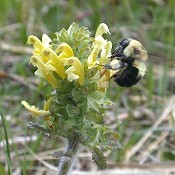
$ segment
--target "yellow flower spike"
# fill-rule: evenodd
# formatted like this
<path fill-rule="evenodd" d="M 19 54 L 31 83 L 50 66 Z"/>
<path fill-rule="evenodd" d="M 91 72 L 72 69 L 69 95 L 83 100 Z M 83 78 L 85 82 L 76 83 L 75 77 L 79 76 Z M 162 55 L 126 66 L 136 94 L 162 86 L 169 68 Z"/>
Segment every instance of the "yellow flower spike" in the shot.
<path fill-rule="evenodd" d="M 48 58 L 52 61 L 48 62 L 54 66 L 56 70 L 55 71 L 60 77 L 64 79 L 66 77 L 65 70 L 63 65 L 60 61 L 59 55 L 58 57 L 57 55 L 53 50 L 49 48 L 45 48 L 44 50 L 43 48 L 42 56 L 48 57 Z"/>
<path fill-rule="evenodd" d="M 110 34 L 108 26 L 104 23 L 102 23 L 98 26 L 95 36 L 96 37 L 99 35 L 104 35 L 102 34 L 106 33 Z"/>
<path fill-rule="evenodd" d="M 82 64 L 79 60 L 78 58 L 74 57 L 71 57 L 67 58 L 62 58 L 61 60 L 64 64 L 65 66 L 70 65 L 74 66 L 72 68 L 68 68 L 68 70 L 66 72 L 68 75 L 69 76 L 76 78 L 79 76 L 78 79 L 78 83 L 81 85 L 83 84 L 84 78 L 84 69 Z M 75 76 L 73 75 L 77 75 L 77 76 Z"/>
<path fill-rule="evenodd" d="M 44 63 L 40 58 L 36 56 L 32 56 L 30 60 L 30 61 L 33 65 L 37 66 L 38 70 L 35 73 L 36 76 L 46 79 L 53 88 L 57 88 L 59 84 L 58 83 L 58 82 L 54 76 L 53 73 L 53 71 L 56 71 L 55 67 L 51 65 L 48 65 L 44 64 Z"/>
<path fill-rule="evenodd" d="M 74 54 L 72 49 L 67 43 L 63 43 L 59 45 L 55 51 L 56 53 L 61 52 L 65 52 L 67 55 L 67 57 L 71 57 L 75 55 Z"/>
<path fill-rule="evenodd" d="M 31 44 L 35 46 L 38 50 L 42 50 L 44 46 L 42 42 L 35 36 L 33 35 L 31 35 L 28 37 L 27 44 Z"/>
<path fill-rule="evenodd" d="M 50 111 L 48 110 L 40 110 L 37 106 L 36 108 L 33 104 L 32 106 L 27 103 L 26 101 L 22 101 L 21 104 L 25 106 L 24 107 L 33 115 L 38 116 L 45 116 L 50 115 Z"/>

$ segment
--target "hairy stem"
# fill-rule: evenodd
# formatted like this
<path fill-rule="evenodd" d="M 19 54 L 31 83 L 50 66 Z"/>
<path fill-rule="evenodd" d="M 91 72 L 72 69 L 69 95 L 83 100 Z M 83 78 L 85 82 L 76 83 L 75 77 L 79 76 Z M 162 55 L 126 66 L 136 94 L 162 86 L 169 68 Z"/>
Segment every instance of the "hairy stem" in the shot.
<path fill-rule="evenodd" d="M 75 139 L 71 140 L 68 140 L 68 143 L 66 151 L 60 159 L 59 162 L 58 166 L 58 170 L 57 175 L 68 175 L 70 174 L 75 161 L 77 155 L 79 151 L 80 145 L 80 143 Z"/>

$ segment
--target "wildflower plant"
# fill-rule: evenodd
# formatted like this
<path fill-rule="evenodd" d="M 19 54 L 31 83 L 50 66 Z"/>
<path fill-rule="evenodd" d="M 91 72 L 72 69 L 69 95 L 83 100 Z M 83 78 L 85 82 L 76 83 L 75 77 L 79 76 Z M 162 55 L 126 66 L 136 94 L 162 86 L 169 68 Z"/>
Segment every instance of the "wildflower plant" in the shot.
<path fill-rule="evenodd" d="M 59 136 L 67 140 L 67 148 L 64 153 L 58 156 L 60 158 L 58 168 L 58 174 L 67 174 L 71 169 L 73 161 L 82 146 L 91 150 L 93 159 L 100 169 L 104 169 L 106 166 L 106 161 L 103 152 L 106 150 L 111 150 L 119 147 L 117 140 L 119 135 L 104 124 L 104 118 L 107 107 L 112 103 L 106 97 L 106 91 L 109 85 L 110 74 L 110 70 L 103 71 L 103 66 L 99 66 L 108 63 L 108 57 L 110 56 L 112 45 L 111 41 L 107 41 L 103 36 L 105 34 L 110 34 L 109 30 L 106 24 L 103 23 L 98 26 L 95 37 L 91 37 L 90 31 L 84 27 L 79 27 L 75 22 L 66 30 L 63 28 L 60 32 L 56 33 L 56 36 L 52 41 L 45 33 L 42 37 L 42 42 L 37 37 L 32 35 L 28 37 L 27 44 L 33 45 L 33 55 L 30 59 L 30 63 L 36 68 L 35 75 L 40 78 L 46 80 L 53 90 L 48 98 L 43 100 L 45 100 L 43 109 L 29 105 L 26 101 L 22 101 L 22 103 L 27 110 L 34 116 L 44 118 L 46 125 L 42 126 L 30 123 L 30 126 L 40 131 L 55 137 Z"/>

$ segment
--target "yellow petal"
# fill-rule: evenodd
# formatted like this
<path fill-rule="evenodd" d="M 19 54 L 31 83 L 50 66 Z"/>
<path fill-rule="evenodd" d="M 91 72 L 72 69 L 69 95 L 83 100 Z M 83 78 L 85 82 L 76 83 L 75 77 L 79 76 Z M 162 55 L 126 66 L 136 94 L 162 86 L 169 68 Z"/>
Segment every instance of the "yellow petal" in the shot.
<path fill-rule="evenodd" d="M 112 54 L 111 53 L 112 43 L 111 42 L 106 40 L 100 35 L 98 35 L 95 39 L 95 40 L 92 46 L 93 48 L 92 52 L 91 53 L 88 58 L 88 69 L 90 69 L 98 66 L 96 65 L 98 64 L 107 64 L 109 61 L 108 57 Z"/>
<path fill-rule="evenodd" d="M 97 57 L 101 49 L 102 48 L 97 45 L 95 45 L 90 55 L 89 56 L 87 61 L 88 65 L 88 69 L 90 69 L 94 67 L 98 67 L 97 66 L 96 64 L 98 64 L 98 62 Z"/>
<path fill-rule="evenodd" d="M 50 106 L 53 99 L 53 97 L 50 97 L 46 102 L 45 100 L 44 106 L 44 110 L 46 110 L 46 111 L 50 109 Z"/>
<path fill-rule="evenodd" d="M 96 46 L 97 44 L 99 48 L 100 46 L 100 48 L 104 46 L 105 44 L 106 46 L 107 40 L 105 40 L 101 35 L 97 35 L 99 36 L 95 37 L 94 45 L 95 44 Z"/>
<path fill-rule="evenodd" d="M 48 56 L 44 54 L 44 50 L 43 48 L 42 52 L 39 53 L 39 56 L 41 60 L 45 63 L 49 62 L 50 60 Z"/>
<path fill-rule="evenodd" d="M 88 58 L 88 62 L 87 60 L 88 65 L 88 69 L 94 68 L 97 67 L 97 64 L 102 64 L 108 62 L 108 58 L 107 58 L 109 54 L 111 51 L 112 44 L 111 42 L 107 42 L 107 40 L 106 40 L 102 37 L 103 33 L 108 33 L 110 34 L 109 30 L 106 24 L 102 23 L 102 25 L 101 23 L 97 29 L 94 42 L 92 45 L 93 50 L 92 51 Z M 99 55 L 99 53 L 100 54 L 100 58 Z M 101 55 L 100 53 L 101 52 Z"/>
<path fill-rule="evenodd" d="M 37 66 L 37 60 L 40 58 L 37 56 L 33 56 L 30 58 L 30 62 L 33 66 Z"/>
<path fill-rule="evenodd" d="M 39 77 L 46 79 L 50 85 L 54 88 L 56 88 L 60 85 L 59 84 L 57 80 L 54 76 L 53 71 L 57 70 L 55 69 L 56 68 L 51 65 L 44 64 L 44 63 L 40 58 L 36 56 L 32 56 L 31 59 L 31 63 L 36 65 L 38 69 L 35 73 L 35 75 L 37 75 Z"/>
<path fill-rule="evenodd" d="M 31 35 L 28 37 L 27 44 L 31 44 L 35 46 L 38 50 L 42 50 L 44 46 L 40 40 L 35 36 L 33 35 Z"/>
<path fill-rule="evenodd" d="M 106 33 L 110 34 L 108 27 L 105 23 L 101 23 L 98 27 L 96 32 L 95 37 L 99 35 L 104 35 L 102 34 Z"/>
<path fill-rule="evenodd" d="M 71 57 L 75 55 L 74 54 L 72 49 L 67 43 L 63 43 L 59 45 L 55 51 L 56 53 L 61 52 L 63 52 L 67 54 L 67 57 Z"/>
<path fill-rule="evenodd" d="M 72 70 L 72 73 L 76 75 L 78 75 L 76 76 L 75 77 L 79 76 L 78 77 L 80 78 L 78 78 L 78 82 L 81 86 L 83 84 L 84 78 L 84 69 L 82 64 L 78 58 L 74 57 L 70 57 L 68 58 L 62 58 L 61 60 L 64 64 L 65 66 L 70 65 L 71 65 L 75 68 L 71 68 L 71 70 L 71 71 L 69 70 L 69 74 Z"/>
<path fill-rule="evenodd" d="M 107 57 L 111 56 L 111 54 L 112 44 L 109 40 L 104 46 L 102 49 L 101 54 L 100 63 L 105 64 L 109 61 L 109 58 Z M 106 62 L 102 62 L 101 59 L 105 59 L 106 57 Z"/>
<path fill-rule="evenodd" d="M 42 42 L 44 46 L 44 47 L 48 48 L 50 45 L 50 44 L 52 41 L 47 34 L 43 34 L 42 37 Z"/>
<path fill-rule="evenodd" d="M 33 56 L 30 58 L 30 63 L 34 65 L 35 66 L 43 65 L 42 66 L 43 68 L 44 66 L 46 70 L 51 71 L 56 71 L 56 68 L 50 64 L 46 64 L 39 58 L 41 57 Z"/>
<path fill-rule="evenodd" d="M 30 106 L 26 101 L 22 101 L 21 104 L 24 105 L 25 108 L 34 115 L 39 116 L 43 116 L 50 115 L 50 111 L 46 110 L 48 111 L 44 110 L 41 110 L 37 107 L 33 106 L 35 105 Z"/>
<path fill-rule="evenodd" d="M 76 72 L 74 67 L 72 66 L 70 67 L 66 70 L 67 75 L 68 75 L 67 79 L 69 79 L 67 80 L 71 82 L 80 78 L 79 77 L 79 76 L 74 73 L 75 72 Z"/>
<path fill-rule="evenodd" d="M 44 116 L 44 119 L 47 123 L 49 128 L 53 130 L 54 128 L 53 129 L 53 124 L 51 120 L 52 117 L 50 116 Z M 44 110 L 49 111 L 51 103 L 53 99 L 53 97 L 51 97 L 46 101 L 44 103 Z"/>
<path fill-rule="evenodd" d="M 52 61 L 48 63 L 52 64 L 52 66 L 54 66 L 56 70 L 55 72 L 62 78 L 64 79 L 66 76 L 64 67 L 60 60 L 59 56 L 57 56 L 57 55 L 53 50 L 49 48 L 44 48 L 46 49 L 43 49 L 42 55 L 47 57 Z"/>

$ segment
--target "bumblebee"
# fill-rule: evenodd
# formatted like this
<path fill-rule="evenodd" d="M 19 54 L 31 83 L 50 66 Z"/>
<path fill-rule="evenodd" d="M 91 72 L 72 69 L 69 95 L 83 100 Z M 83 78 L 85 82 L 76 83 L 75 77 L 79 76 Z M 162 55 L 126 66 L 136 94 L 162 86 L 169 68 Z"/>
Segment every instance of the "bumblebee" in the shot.
<path fill-rule="evenodd" d="M 113 74 L 112 77 L 113 77 L 115 82 L 120 86 L 125 87 L 130 87 L 138 83 L 141 78 L 145 75 L 146 69 L 145 61 L 147 60 L 148 56 L 146 49 L 143 46 L 139 41 L 129 38 L 128 39 L 124 39 L 118 43 L 118 45 L 111 53 L 110 59 L 111 59 L 110 65 L 105 65 L 105 67 L 106 69 L 119 70 Z"/>

